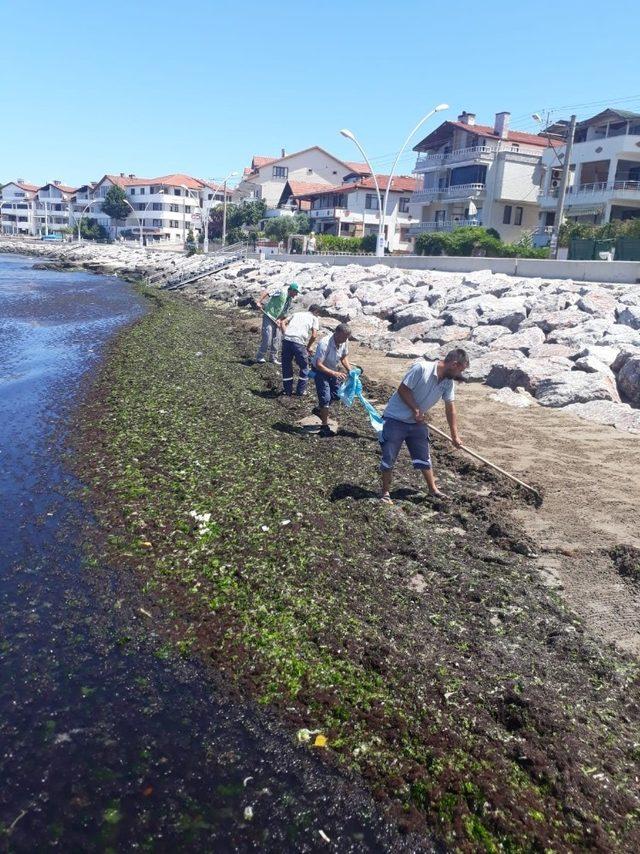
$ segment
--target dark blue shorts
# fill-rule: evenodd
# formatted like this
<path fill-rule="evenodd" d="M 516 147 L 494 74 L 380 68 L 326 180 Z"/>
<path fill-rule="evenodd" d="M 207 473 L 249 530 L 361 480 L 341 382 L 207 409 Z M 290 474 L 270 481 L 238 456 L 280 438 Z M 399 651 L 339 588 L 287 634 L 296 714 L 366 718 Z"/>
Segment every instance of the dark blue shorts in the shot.
<path fill-rule="evenodd" d="M 339 380 L 335 377 L 330 376 L 315 368 L 315 382 L 318 398 L 320 408 L 328 407 L 333 400 L 338 400 L 337 390 L 339 386 Z"/>
<path fill-rule="evenodd" d="M 404 441 L 409 451 L 414 469 L 428 469 L 432 467 L 429 448 L 429 435 L 427 427 L 424 423 L 408 423 L 392 418 L 384 418 L 382 434 L 382 459 L 380 465 L 380 471 L 392 470 Z"/>

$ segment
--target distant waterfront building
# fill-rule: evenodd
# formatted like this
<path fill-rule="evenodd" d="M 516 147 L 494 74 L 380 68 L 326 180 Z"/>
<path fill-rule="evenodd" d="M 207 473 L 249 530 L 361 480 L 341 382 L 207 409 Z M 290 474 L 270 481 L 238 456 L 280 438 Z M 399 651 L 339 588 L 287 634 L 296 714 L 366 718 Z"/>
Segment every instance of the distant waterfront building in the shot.
<path fill-rule="evenodd" d="M 419 180 L 419 186 L 412 196 L 410 210 L 415 222 L 410 231 L 415 236 L 425 231 L 448 231 L 467 225 L 496 229 L 504 241 L 511 242 L 518 240 L 526 232 L 532 233 L 538 226 L 538 198 L 541 175 L 541 159 L 544 151 L 557 143 L 548 138 L 510 129 L 510 112 L 496 113 L 493 126 L 477 125 L 475 114 L 463 112 L 456 121 L 446 121 L 415 146 L 418 156 L 414 171 Z"/>
<path fill-rule="evenodd" d="M 308 214 L 311 220 L 312 229 L 317 233 L 349 237 L 360 237 L 379 233 L 379 201 L 372 176 L 360 177 L 352 176 L 352 180 L 330 187 L 299 193 L 296 198 L 310 203 Z M 412 220 L 409 210 L 411 197 L 418 184 L 417 179 L 406 176 L 393 177 L 385 217 L 385 238 L 390 251 L 411 251 L 412 241 L 409 233 Z M 383 200 L 390 176 L 376 175 Z"/>
<path fill-rule="evenodd" d="M 288 155 L 283 148 L 280 157 L 270 157 L 254 156 L 250 167 L 245 168 L 242 181 L 237 190 L 243 195 L 265 200 L 268 209 L 277 209 L 288 204 L 290 197 L 296 193 L 291 188 L 295 184 L 295 191 L 300 191 L 300 185 L 308 185 L 309 190 L 321 186 L 331 187 L 341 183 L 348 174 L 365 175 L 369 173 L 368 168 L 362 164 L 340 160 L 319 146 L 314 146 Z"/>
<path fill-rule="evenodd" d="M 121 173 L 117 175 L 106 174 L 97 182 L 91 182 L 77 188 L 70 187 L 57 180 L 40 187 L 19 179 L 2 186 L 1 228 L 4 234 L 27 234 L 38 236 L 49 234 L 61 234 L 68 228 L 77 228 L 80 218 L 94 219 L 113 234 L 115 225 L 101 210 L 101 204 L 110 186 L 117 185 L 123 189 L 132 208 L 130 216 L 119 226 L 119 232 L 127 231 L 137 238 L 141 231 L 148 242 L 183 243 L 190 229 L 196 234 L 201 231 L 211 209 L 225 200 L 223 189 L 212 182 L 179 173 L 152 178 L 140 178 L 132 174 Z M 231 197 L 232 189 L 226 189 L 227 200 Z"/>
<path fill-rule="evenodd" d="M 615 220 L 624 220 L 640 217 L 640 113 L 608 109 L 577 124 L 572 152 L 564 212 L 566 221 L 600 225 Z M 556 148 L 544 151 L 542 159 L 544 176 L 539 197 L 540 213 L 540 231 L 551 232 L 554 222 L 566 146 L 563 142 Z M 568 123 L 562 122 L 565 131 Z"/>

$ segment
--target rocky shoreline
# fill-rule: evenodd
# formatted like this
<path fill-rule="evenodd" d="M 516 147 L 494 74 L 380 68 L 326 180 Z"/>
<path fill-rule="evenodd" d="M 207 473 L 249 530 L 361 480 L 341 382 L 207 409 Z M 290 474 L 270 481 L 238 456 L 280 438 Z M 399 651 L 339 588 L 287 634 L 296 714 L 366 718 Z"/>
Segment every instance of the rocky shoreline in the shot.
<path fill-rule="evenodd" d="M 467 380 L 482 382 L 497 390 L 495 397 L 509 406 L 543 405 L 622 430 L 640 434 L 640 287 L 632 284 L 582 283 L 568 280 L 515 277 L 483 271 L 467 273 L 395 269 L 380 264 L 371 267 L 249 260 L 235 263 L 182 289 L 183 294 L 199 301 L 246 305 L 264 288 L 275 288 L 296 279 L 304 291 L 300 305 L 320 304 L 327 327 L 348 320 L 356 340 L 391 357 L 436 357 L 456 344 L 465 347 L 472 361 Z M 133 279 L 164 272 L 169 276 L 186 264 L 197 270 L 199 260 L 178 254 L 120 245 L 71 244 L 51 245 L 16 240 L 0 242 L 0 251 L 43 256 L 50 259 L 46 266 L 68 269 L 78 268 Z"/>

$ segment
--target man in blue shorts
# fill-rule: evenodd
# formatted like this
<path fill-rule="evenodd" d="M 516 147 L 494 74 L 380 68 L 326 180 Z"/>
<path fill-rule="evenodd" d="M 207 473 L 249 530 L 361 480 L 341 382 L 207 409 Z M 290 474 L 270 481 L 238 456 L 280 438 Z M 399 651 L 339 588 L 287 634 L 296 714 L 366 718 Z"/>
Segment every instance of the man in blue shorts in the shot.
<path fill-rule="evenodd" d="M 414 468 L 422 471 L 430 496 L 448 498 L 437 487 L 433 473 L 429 449 L 429 435 L 426 423 L 427 413 L 440 399 L 444 399 L 446 416 L 454 446 L 458 447 L 462 444 L 458 434 L 454 395 L 454 380 L 458 379 L 470 363 L 465 350 L 457 348 L 448 353 L 443 360 L 431 363 L 422 358 L 411 367 L 397 390 L 391 398 L 383 414 L 382 447 L 382 459 L 380 465 L 382 477 L 382 501 L 391 504 L 390 489 L 393 469 L 403 442 L 407 445 Z"/>
<path fill-rule="evenodd" d="M 329 406 L 331 402 L 338 399 L 337 391 L 339 386 L 345 379 L 351 369 L 348 359 L 348 340 L 351 334 L 351 329 L 347 324 L 341 323 L 336 328 L 332 335 L 325 336 L 318 344 L 312 362 L 312 366 L 315 372 L 315 383 L 318 396 L 319 406 L 314 411 L 321 419 L 322 425 L 319 435 L 325 437 L 330 437 L 334 435 L 328 424 Z"/>

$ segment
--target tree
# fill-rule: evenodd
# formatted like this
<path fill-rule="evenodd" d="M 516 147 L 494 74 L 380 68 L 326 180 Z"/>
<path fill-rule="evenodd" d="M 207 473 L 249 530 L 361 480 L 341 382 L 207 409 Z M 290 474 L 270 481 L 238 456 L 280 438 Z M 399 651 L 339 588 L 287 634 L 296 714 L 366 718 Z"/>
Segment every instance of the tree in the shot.
<path fill-rule="evenodd" d="M 129 215 L 131 209 L 126 199 L 126 195 L 123 189 L 116 185 L 112 185 L 108 190 L 101 208 L 105 214 L 115 221 L 116 237 L 117 235 L 118 222 L 124 222 Z"/>
<path fill-rule="evenodd" d="M 279 242 L 287 240 L 290 235 L 295 234 L 307 234 L 310 230 L 309 216 L 300 213 L 292 216 L 285 216 L 275 217 L 267 221 L 265 228 L 265 234 L 271 239 Z"/>

